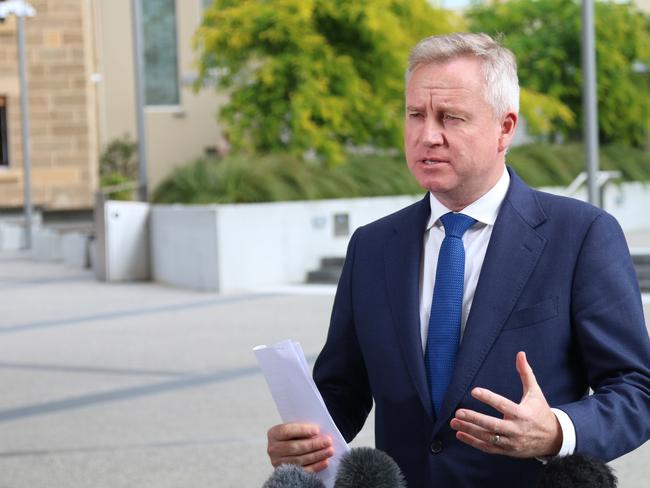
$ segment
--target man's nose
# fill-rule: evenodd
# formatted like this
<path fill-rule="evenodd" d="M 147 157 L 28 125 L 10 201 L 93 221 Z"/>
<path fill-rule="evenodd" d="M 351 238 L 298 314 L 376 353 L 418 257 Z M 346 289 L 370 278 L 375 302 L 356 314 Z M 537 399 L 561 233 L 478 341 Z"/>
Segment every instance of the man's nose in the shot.
<path fill-rule="evenodd" d="M 422 143 L 426 146 L 430 147 L 444 144 L 444 139 L 443 130 L 442 126 L 430 117 L 427 117 L 423 126 Z"/>

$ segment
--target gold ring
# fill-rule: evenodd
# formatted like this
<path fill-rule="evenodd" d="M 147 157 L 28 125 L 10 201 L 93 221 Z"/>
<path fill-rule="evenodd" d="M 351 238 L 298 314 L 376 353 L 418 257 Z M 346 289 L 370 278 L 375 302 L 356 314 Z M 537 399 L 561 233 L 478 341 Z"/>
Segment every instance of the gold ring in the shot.
<path fill-rule="evenodd" d="M 492 444 L 494 445 L 498 445 L 500 441 L 501 437 L 498 433 L 495 433 L 492 438 Z"/>

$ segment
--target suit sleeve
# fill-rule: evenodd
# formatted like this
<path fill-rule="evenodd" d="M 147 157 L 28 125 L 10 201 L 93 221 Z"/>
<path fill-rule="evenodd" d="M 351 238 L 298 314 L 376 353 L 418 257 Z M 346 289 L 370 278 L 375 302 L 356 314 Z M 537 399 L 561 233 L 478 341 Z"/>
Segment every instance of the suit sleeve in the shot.
<path fill-rule="evenodd" d="M 572 326 L 592 394 L 576 402 L 557 406 L 569 415 L 576 429 L 576 452 L 587 453 L 605 460 L 611 460 L 637 447 L 650 437 L 650 344 L 644 318 L 637 278 L 622 231 L 614 218 L 602 212 L 591 224 L 578 255 L 572 287 Z"/>
<path fill-rule="evenodd" d="M 315 363 L 313 376 L 333 419 L 347 442 L 351 441 L 361 429 L 372 407 L 372 397 L 364 361 L 355 330 L 353 296 L 353 275 L 355 250 L 359 231 L 356 231 L 350 240 L 342 273 L 338 285 L 332 313 L 328 335 L 325 345 Z"/>

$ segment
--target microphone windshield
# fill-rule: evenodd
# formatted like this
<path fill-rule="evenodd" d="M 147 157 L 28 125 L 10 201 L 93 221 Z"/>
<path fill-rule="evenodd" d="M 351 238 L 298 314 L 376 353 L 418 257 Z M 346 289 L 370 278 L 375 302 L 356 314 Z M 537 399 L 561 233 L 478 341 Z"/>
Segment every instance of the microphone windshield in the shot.
<path fill-rule="evenodd" d="M 341 458 L 334 488 L 406 488 L 405 480 L 398 466 L 390 456 L 382 451 L 367 447 L 352 449 Z"/>
<path fill-rule="evenodd" d="M 325 486 L 319 478 L 315 474 L 306 472 L 302 467 L 290 464 L 283 464 L 276 468 L 274 472 L 266 482 L 262 488 L 325 488 Z"/>
<path fill-rule="evenodd" d="M 601 461 L 595 458 L 581 454 L 575 454 L 564 457 L 556 457 L 548 461 L 548 462 L 542 470 L 536 486 L 538 488 L 615 488 L 617 485 L 617 479 L 611 468 Z"/>

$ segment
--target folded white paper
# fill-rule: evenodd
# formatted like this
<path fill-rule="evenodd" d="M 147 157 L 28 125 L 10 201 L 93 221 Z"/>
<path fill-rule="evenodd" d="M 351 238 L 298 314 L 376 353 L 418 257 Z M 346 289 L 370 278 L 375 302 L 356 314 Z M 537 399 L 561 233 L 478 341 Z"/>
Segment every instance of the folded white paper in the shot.
<path fill-rule="evenodd" d="M 286 340 L 272 346 L 259 345 L 253 349 L 266 380 L 283 422 L 303 422 L 317 424 L 320 428 L 321 433 L 329 436 L 333 439 L 334 456 L 329 459 L 328 468 L 318 473 L 319 477 L 328 488 L 333 487 L 341 456 L 348 451 L 349 447 L 333 421 L 317 388 L 312 378 L 309 366 L 299 343 L 291 340 Z"/>

